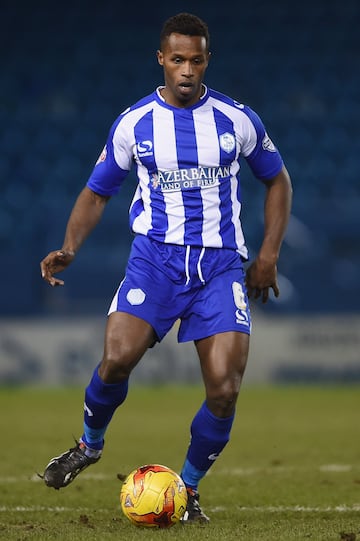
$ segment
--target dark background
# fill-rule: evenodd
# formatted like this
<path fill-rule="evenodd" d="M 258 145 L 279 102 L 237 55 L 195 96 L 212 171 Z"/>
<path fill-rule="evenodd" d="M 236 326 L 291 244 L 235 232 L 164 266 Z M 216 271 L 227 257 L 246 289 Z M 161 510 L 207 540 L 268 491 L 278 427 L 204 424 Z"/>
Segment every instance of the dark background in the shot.
<path fill-rule="evenodd" d="M 137 3 L 80 1 L 15 3 L 0 2 L 0 262 L 0 316 L 79 314 L 105 312 L 123 275 L 131 240 L 128 228 L 128 208 L 135 186 L 135 176 L 131 173 L 119 195 L 110 201 L 102 222 L 86 242 L 73 265 L 63 275 L 65 288 L 50 289 L 40 278 L 39 261 L 51 250 L 61 247 L 67 219 L 77 194 L 83 187 L 104 144 L 110 126 L 120 112 L 163 82 L 162 71 L 155 60 L 159 33 L 165 19 L 179 11 L 190 11 L 204 19 L 210 28 L 212 57 L 205 83 L 247 104 L 258 112 L 282 154 L 293 180 L 294 190 L 293 212 L 279 264 L 281 299 L 269 304 L 268 311 L 307 314 L 358 312 L 360 295 L 359 274 L 360 252 L 360 133 L 360 4 L 358 0 L 334 1 L 317 0 L 300 2 L 255 0 L 251 2 L 177 2 Z M 244 204 L 242 218 L 251 255 L 256 252 L 262 237 L 263 186 L 253 178 L 244 163 L 243 172 Z"/>

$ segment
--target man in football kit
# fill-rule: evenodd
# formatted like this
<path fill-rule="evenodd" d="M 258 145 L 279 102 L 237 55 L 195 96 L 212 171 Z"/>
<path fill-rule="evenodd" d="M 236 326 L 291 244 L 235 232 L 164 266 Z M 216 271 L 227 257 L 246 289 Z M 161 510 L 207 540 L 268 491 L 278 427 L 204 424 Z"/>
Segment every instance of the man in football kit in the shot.
<path fill-rule="evenodd" d="M 163 68 L 165 84 L 123 112 L 111 127 L 105 146 L 86 185 L 77 198 L 69 219 L 62 248 L 49 253 L 41 263 L 42 276 L 52 286 L 63 285 L 63 281 L 53 275 L 70 265 L 84 240 L 99 221 L 109 198 L 116 194 L 134 163 L 139 181 L 129 212 L 131 229 L 135 235 L 125 275 L 110 306 L 106 327 L 103 357 L 85 391 L 84 432 L 76 446 L 50 461 L 43 474 L 46 485 L 57 489 L 67 486 L 83 469 L 99 460 L 103 449 L 105 432 L 114 412 L 126 399 L 130 373 L 150 346 L 161 341 L 176 321 L 180 320 L 178 341 L 194 341 L 199 358 L 205 389 L 205 399 L 191 423 L 191 439 L 181 473 L 188 491 L 188 505 L 183 520 L 207 522 L 208 518 L 199 505 L 198 485 L 228 442 L 235 413 L 235 406 L 247 360 L 251 327 L 248 296 L 268 301 L 270 288 L 278 297 L 277 262 L 291 207 L 291 182 L 281 157 L 256 113 L 247 106 L 205 86 L 203 80 L 210 57 L 208 25 L 194 15 L 182 13 L 167 20 L 162 29 L 157 60 Z M 265 184 L 264 237 L 257 256 L 245 273 L 243 263 L 248 257 L 240 221 L 241 199 L 239 170 L 241 157 L 246 160 L 255 176 Z"/>

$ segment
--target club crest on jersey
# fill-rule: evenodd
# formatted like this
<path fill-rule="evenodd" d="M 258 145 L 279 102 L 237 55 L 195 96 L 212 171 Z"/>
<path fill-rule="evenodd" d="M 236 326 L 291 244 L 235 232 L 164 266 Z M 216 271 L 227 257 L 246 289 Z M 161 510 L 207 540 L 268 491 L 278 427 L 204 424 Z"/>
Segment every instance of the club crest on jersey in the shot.
<path fill-rule="evenodd" d="M 220 141 L 220 145 L 223 150 L 228 153 L 231 153 L 235 147 L 235 137 L 231 134 L 227 132 L 223 134 L 222 134 L 219 139 Z"/>
<path fill-rule="evenodd" d="M 266 132 L 265 135 L 262 141 L 262 145 L 263 149 L 268 151 L 271 152 L 276 152 L 276 148 L 274 144 Z"/>
<path fill-rule="evenodd" d="M 95 165 L 99 165 L 98 164 L 105 161 L 107 155 L 107 151 L 106 144 L 102 151 Z"/>

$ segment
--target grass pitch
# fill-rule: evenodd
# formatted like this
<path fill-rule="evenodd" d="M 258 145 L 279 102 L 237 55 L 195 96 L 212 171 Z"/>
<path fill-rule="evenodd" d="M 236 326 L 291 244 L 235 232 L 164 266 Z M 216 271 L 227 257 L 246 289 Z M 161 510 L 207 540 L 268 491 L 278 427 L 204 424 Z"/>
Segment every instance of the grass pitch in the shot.
<path fill-rule="evenodd" d="M 47 488 L 37 477 L 51 457 L 73 446 L 72 435 L 79 436 L 82 431 L 83 390 L 78 388 L 58 389 L 0 389 L 0 424 L 1 444 L 0 477 L 0 539 L 11 541 L 84 540 L 187 540 L 194 536 L 197 540 L 282 541 L 360 541 L 360 443 L 359 432 L 360 388 L 356 386 L 337 388 L 290 387 L 268 388 L 243 388 L 239 400 L 231 441 L 200 487 L 202 506 L 211 519 L 210 525 L 175 526 L 168 530 L 138 529 L 121 514 L 118 497 L 121 485 L 117 473 L 126 474 L 139 465 L 153 462 L 165 464 L 176 470 L 180 470 L 189 440 L 189 425 L 194 414 L 203 399 L 202 387 L 161 386 L 157 387 L 136 387 L 130 390 L 128 400 L 116 413 L 107 433 L 105 452 L 100 462 L 88 469 L 68 487 L 59 491 Z"/>

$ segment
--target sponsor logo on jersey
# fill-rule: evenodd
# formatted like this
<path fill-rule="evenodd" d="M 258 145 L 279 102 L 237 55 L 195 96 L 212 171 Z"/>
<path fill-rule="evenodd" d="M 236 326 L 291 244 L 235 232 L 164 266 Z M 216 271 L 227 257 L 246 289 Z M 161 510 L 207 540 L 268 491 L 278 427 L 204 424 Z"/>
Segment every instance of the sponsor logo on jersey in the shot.
<path fill-rule="evenodd" d="M 238 108 L 240 109 L 244 109 L 245 106 L 243 106 L 245 105 L 236 101 L 234 101 L 234 105 Z"/>
<path fill-rule="evenodd" d="M 219 139 L 220 143 L 220 146 L 225 152 L 230 153 L 234 150 L 235 146 L 235 138 L 233 134 L 226 132 L 227 133 L 222 134 Z"/>
<path fill-rule="evenodd" d="M 145 141 L 138 142 L 137 145 L 137 150 L 139 158 L 147 156 L 151 156 L 153 153 L 153 144 L 151 140 L 143 140 Z"/>
<path fill-rule="evenodd" d="M 207 188 L 220 185 L 220 179 L 229 178 L 230 176 L 230 167 L 226 166 L 217 167 L 201 167 L 168 171 L 159 171 L 151 175 L 151 186 L 155 190 L 159 188 L 164 192 L 171 192 L 180 191 L 197 188 Z"/>
<path fill-rule="evenodd" d="M 266 132 L 265 135 L 262 141 L 262 146 L 264 150 L 271 152 L 276 152 L 276 148 L 274 144 Z"/>

